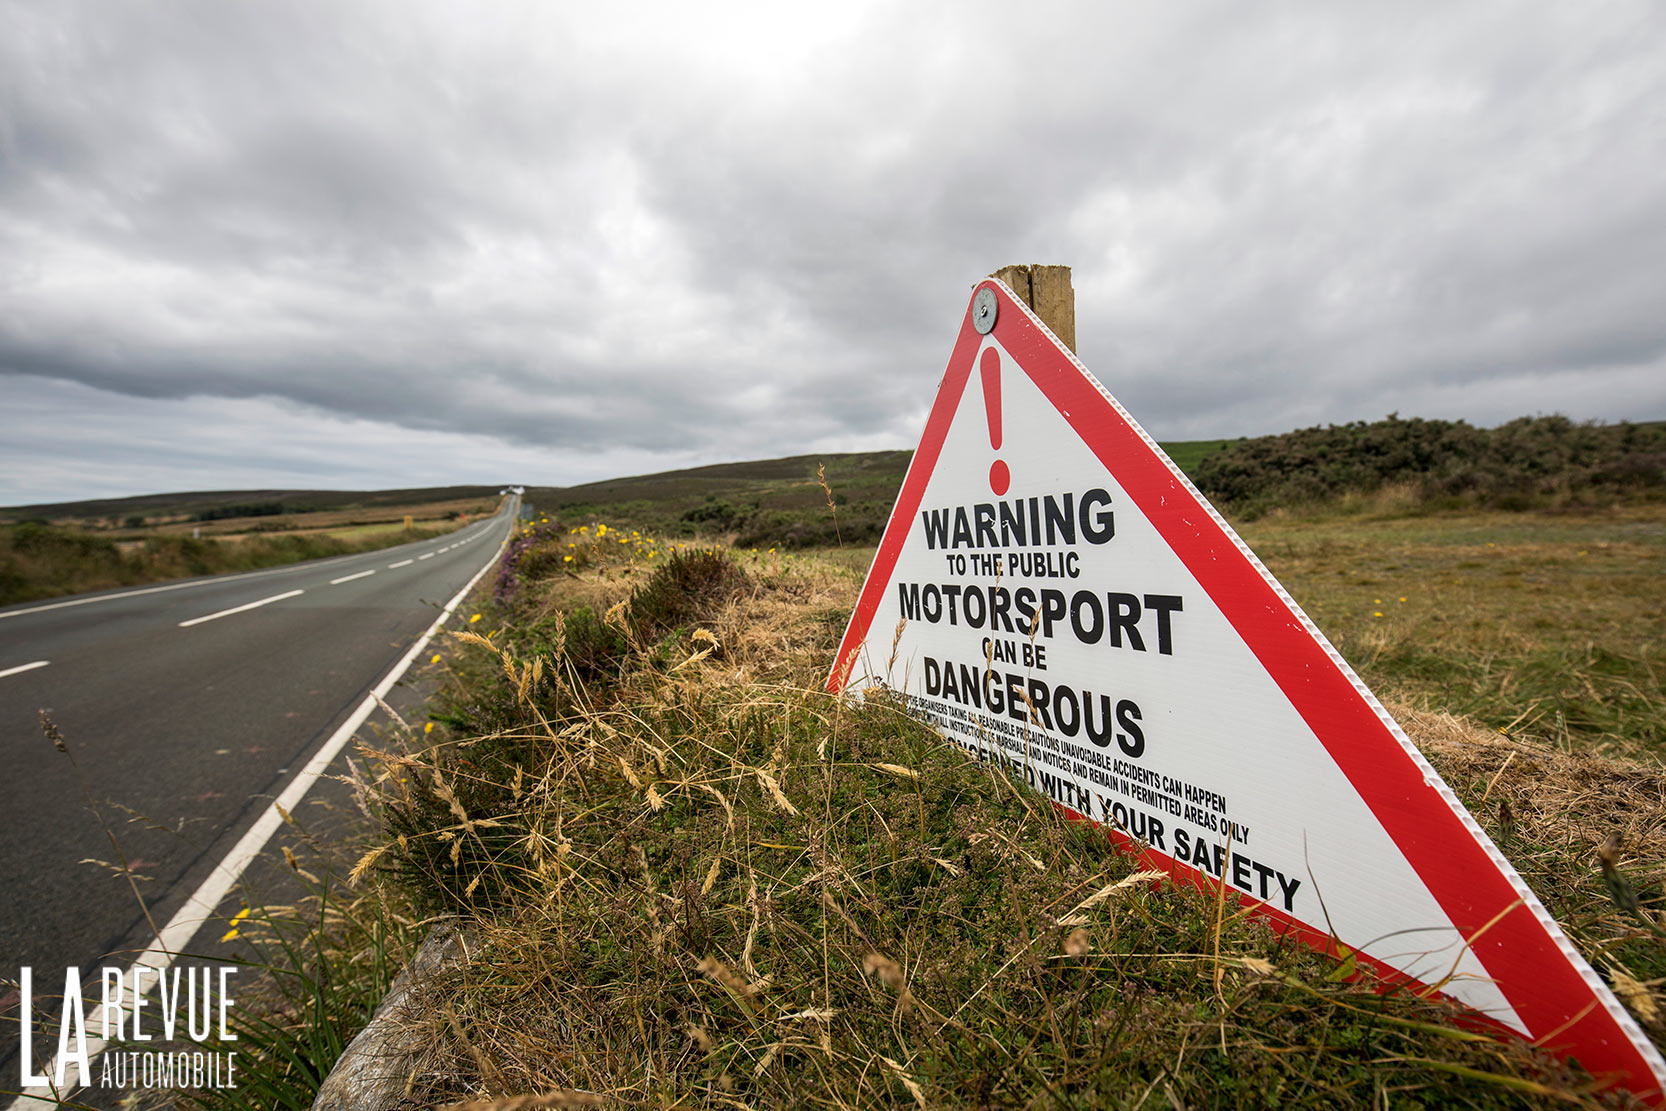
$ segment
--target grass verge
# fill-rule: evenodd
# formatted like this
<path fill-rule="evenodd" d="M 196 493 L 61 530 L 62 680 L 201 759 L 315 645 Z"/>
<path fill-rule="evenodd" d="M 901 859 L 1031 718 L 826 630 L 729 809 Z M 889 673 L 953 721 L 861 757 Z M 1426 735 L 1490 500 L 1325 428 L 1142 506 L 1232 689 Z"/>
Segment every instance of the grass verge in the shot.
<path fill-rule="evenodd" d="M 370 795 L 384 834 L 354 872 L 394 883 L 425 913 L 460 914 L 476 923 L 483 943 L 446 1015 L 436 1016 L 412 1098 L 433 1102 L 584 1090 L 621 1105 L 1084 1107 L 1195 1106 L 1624 1106 L 1572 1066 L 1519 1043 L 1463 1028 L 1444 1005 L 1369 983 L 1353 967 L 1283 940 L 1230 903 L 1152 882 L 1104 839 L 881 702 L 848 707 L 817 689 L 861 572 L 816 558 L 695 551 L 619 530 L 542 528 L 511 547 L 494 604 L 432 666 L 445 688 L 422 732 L 367 752 L 379 770 Z M 1410 706 L 1396 707 L 1411 732 L 1658 1041 L 1666 1035 L 1660 1016 L 1666 779 L 1660 769 L 1573 754 Z M 1613 833 L 1607 868 L 1596 867 L 1591 846 Z"/>
<path fill-rule="evenodd" d="M 230 540 L 161 535 L 151 536 L 129 550 L 111 539 L 31 521 L 0 528 L 0 606 L 85 592 L 197 576 L 258 569 L 326 557 L 366 552 L 445 535 L 451 529 L 405 530 L 367 534 L 348 539 L 326 534 L 269 534 Z"/>

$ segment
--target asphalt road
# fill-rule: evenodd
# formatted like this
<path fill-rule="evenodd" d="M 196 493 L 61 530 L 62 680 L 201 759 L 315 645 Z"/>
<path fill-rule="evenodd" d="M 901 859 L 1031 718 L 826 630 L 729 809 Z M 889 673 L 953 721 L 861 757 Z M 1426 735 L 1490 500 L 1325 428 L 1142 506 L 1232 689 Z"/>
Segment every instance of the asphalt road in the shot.
<path fill-rule="evenodd" d="M 520 508 L 516 498 L 500 514 L 437 540 L 261 571 L 0 608 L 0 972 L 8 981 L 32 966 L 38 995 L 61 987 L 65 968 L 126 964 L 178 907 L 431 624 L 445 604 L 494 558 Z M 124 877 L 96 861 L 115 862 L 115 849 L 93 808 L 97 808 L 142 884 L 149 920 Z M 0 1090 L 15 1087 L 17 1072 L 15 1033 L 0 1048 Z M 66 739 L 67 757 L 43 736 L 37 714 L 48 710 Z M 16 993 L 0 987 L 0 1012 L 15 1016 Z"/>

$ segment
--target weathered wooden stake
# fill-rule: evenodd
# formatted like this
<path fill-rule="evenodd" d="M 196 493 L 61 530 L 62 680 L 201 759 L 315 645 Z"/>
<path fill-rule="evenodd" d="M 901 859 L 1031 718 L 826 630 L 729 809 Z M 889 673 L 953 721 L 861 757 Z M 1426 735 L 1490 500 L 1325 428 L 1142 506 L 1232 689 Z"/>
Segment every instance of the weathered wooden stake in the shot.
<path fill-rule="evenodd" d="M 1029 306 L 1072 352 L 1076 352 L 1076 339 L 1074 297 L 1070 267 L 1061 265 L 1008 265 L 990 275 L 1006 284 Z"/>

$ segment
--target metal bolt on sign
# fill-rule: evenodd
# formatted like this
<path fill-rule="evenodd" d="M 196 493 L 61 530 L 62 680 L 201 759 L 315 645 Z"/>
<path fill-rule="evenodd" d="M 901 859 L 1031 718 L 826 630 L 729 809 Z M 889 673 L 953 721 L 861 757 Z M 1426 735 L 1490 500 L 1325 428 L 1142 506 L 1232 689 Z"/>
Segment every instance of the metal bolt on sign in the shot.
<path fill-rule="evenodd" d="M 990 333 L 995 325 L 998 307 L 996 294 L 992 289 L 986 287 L 979 289 L 975 297 L 973 309 L 973 321 L 975 329 L 979 334 L 986 335 Z"/>

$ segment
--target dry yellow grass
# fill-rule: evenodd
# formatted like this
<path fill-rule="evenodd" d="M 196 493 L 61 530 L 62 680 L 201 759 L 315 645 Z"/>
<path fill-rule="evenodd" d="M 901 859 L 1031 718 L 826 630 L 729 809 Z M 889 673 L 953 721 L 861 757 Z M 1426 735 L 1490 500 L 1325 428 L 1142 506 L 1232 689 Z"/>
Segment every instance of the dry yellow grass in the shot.
<path fill-rule="evenodd" d="M 431 901 L 477 921 L 484 954 L 459 984 L 455 1023 L 435 1028 L 435 1097 L 510 1100 L 525 1092 L 588 1091 L 629 1107 L 688 1100 L 705 1105 L 1026 1106 L 1053 1097 L 1085 1105 L 1134 1105 L 1162 1090 L 1172 1102 L 1333 1106 L 1400 1100 L 1492 1106 L 1614 1102 L 1567 1069 L 1516 1043 L 1445 1028 L 1443 1007 L 1404 996 L 1381 997 L 1215 899 L 1151 884 L 1101 838 L 879 703 L 857 710 L 819 693 L 830 655 L 860 584 L 858 562 L 740 554 L 747 585 L 676 628 L 642 625 L 633 614 L 651 570 L 640 557 L 534 581 L 447 665 L 463 679 L 439 746 L 375 754 L 390 838 L 367 868 L 396 865 Z M 1494 832 L 1643 1023 L 1658 1022 L 1663 947 L 1652 940 L 1653 901 L 1628 914 L 1592 853 L 1611 832 L 1626 846 L 1613 872 L 1635 895 L 1662 876 L 1666 802 L 1659 768 L 1573 755 L 1403 704 L 1394 708 L 1412 736 Z M 577 611 L 597 614 L 586 636 L 620 635 L 625 656 L 588 680 L 572 664 Z"/>

